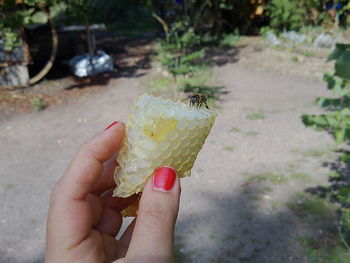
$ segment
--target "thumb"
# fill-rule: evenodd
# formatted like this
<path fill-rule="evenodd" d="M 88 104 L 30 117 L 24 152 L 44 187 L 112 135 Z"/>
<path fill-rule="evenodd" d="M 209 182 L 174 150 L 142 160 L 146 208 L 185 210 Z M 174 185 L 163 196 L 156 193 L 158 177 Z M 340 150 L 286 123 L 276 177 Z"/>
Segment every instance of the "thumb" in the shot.
<path fill-rule="evenodd" d="M 173 262 L 173 248 L 174 228 L 179 208 L 180 190 L 180 182 L 176 174 L 175 170 L 169 167 L 160 167 L 155 172 L 153 176 L 148 181 L 145 186 L 141 199 L 132 238 L 124 262 L 141 262 L 145 263 L 152 262 L 163 263 Z"/>

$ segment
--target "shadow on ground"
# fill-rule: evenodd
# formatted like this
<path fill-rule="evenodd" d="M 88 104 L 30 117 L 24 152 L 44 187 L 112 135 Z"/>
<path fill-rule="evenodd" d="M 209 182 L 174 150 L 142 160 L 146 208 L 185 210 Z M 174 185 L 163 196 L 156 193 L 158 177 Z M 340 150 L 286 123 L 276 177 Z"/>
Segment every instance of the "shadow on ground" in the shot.
<path fill-rule="evenodd" d="M 306 192 L 319 197 L 327 199 L 328 198 L 333 202 L 337 202 L 341 203 L 343 207 L 349 208 L 350 206 L 347 202 L 342 202 L 338 199 L 337 194 L 340 189 L 349 186 L 350 182 L 350 162 L 345 162 L 347 161 L 342 160 L 342 156 L 349 154 L 349 150 L 339 149 L 334 151 L 338 156 L 336 160 L 323 162 L 322 166 L 327 167 L 330 171 L 329 177 L 328 181 L 329 181 L 327 185 L 321 185 L 313 187 L 308 188 L 305 190 Z"/>
<path fill-rule="evenodd" d="M 112 57 L 114 61 L 114 70 L 110 72 L 98 75 L 94 77 L 79 78 L 72 76 L 65 61 L 58 61 L 47 76 L 47 80 L 57 80 L 71 75 L 74 83 L 65 88 L 66 90 L 79 89 L 99 85 L 107 85 L 112 79 L 123 78 L 136 78 L 144 76 L 146 74 L 146 70 L 151 68 L 151 57 L 153 50 L 154 43 L 154 38 L 125 38 L 108 36 L 98 40 L 96 50 L 100 49 L 104 51 Z"/>
<path fill-rule="evenodd" d="M 245 47 L 246 46 L 241 46 L 239 45 L 231 47 L 225 46 L 220 46 L 216 45 L 214 46 L 210 46 L 207 51 L 204 59 L 205 63 L 206 63 L 211 66 L 218 66 L 220 67 L 225 65 L 229 63 L 235 63 L 239 61 L 239 54 L 241 49 Z"/>
<path fill-rule="evenodd" d="M 1 250 L 0 251 L 0 262 L 7 263 L 44 263 L 45 261 L 44 254 L 41 254 L 35 259 L 22 260 L 17 258 L 11 258 L 7 256 L 5 251 Z"/>
<path fill-rule="evenodd" d="M 304 252 L 303 245 L 297 240 L 306 236 L 312 236 L 317 235 L 316 230 L 301 221 L 282 203 L 278 209 L 272 209 L 260 204 L 256 201 L 249 200 L 243 188 L 241 191 L 219 197 L 219 195 L 207 192 L 197 193 L 197 197 L 203 204 L 203 210 L 201 207 L 200 212 L 187 215 L 179 219 L 176 229 L 175 242 L 176 252 L 176 262 L 217 262 L 224 263 L 228 262 L 237 263 L 243 262 L 258 263 L 269 263 L 292 262 L 298 263 L 309 262 Z M 253 192 L 258 192 L 262 190 L 257 187 L 249 190 Z"/>
<path fill-rule="evenodd" d="M 155 38 L 124 38 L 106 35 L 104 38 L 97 40 L 97 45 L 96 50 L 100 49 L 104 51 L 112 57 L 114 61 L 114 70 L 109 72 L 92 77 L 81 78 L 73 76 L 67 65 L 67 61 L 60 61 L 56 62 L 53 68 L 46 77 L 47 80 L 55 80 L 62 79 L 69 76 L 73 79 L 65 89 L 67 90 L 78 89 L 99 85 L 100 86 L 107 85 L 112 79 L 123 78 L 138 78 L 144 76 L 152 66 L 152 62 L 151 58 L 153 54 L 153 50 L 156 43 Z M 223 66 L 229 63 L 236 63 L 239 59 L 239 53 L 241 49 L 245 48 L 244 44 L 231 47 L 218 45 L 213 43 L 209 45 L 203 62 L 211 67 L 216 66 Z"/>

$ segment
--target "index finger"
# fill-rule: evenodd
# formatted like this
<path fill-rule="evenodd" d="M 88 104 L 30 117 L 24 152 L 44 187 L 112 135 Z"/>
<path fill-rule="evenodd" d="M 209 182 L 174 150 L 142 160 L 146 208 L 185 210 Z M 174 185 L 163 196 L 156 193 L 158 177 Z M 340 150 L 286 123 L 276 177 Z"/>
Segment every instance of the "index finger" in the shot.
<path fill-rule="evenodd" d="M 123 124 L 119 122 L 110 128 L 97 135 L 84 144 L 72 161 L 67 171 L 59 183 L 61 189 L 64 189 L 65 197 L 77 200 L 83 200 L 93 187 L 102 175 L 104 162 L 110 159 L 120 150 L 125 132 Z"/>

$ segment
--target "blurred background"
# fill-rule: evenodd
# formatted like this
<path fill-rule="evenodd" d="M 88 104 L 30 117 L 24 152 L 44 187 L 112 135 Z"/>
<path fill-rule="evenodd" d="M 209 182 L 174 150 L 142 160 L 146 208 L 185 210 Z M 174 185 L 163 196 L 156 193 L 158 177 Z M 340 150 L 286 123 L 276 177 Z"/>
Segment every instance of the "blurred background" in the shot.
<path fill-rule="evenodd" d="M 208 98 L 209 107 L 218 112 L 218 118 L 194 166 L 191 177 L 183 179 L 181 207 L 175 234 L 175 262 L 235 262 L 268 263 L 292 262 L 299 263 L 348 263 L 350 256 L 350 192 L 349 173 L 350 151 L 350 2 L 346 0 L 149 0 L 0 0 L 0 262 L 44 262 L 45 225 L 51 188 L 64 172 L 70 160 L 83 142 L 115 120 L 126 121 L 130 107 L 135 97 L 146 92 L 158 96 L 187 103 L 189 96 L 200 93 Z"/>

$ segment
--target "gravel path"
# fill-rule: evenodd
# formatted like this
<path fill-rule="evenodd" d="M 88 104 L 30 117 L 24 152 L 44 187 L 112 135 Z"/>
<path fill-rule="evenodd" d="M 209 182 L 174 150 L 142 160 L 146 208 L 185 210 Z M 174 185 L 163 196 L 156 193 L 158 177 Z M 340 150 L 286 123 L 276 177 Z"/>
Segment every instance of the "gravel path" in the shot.
<path fill-rule="evenodd" d="M 324 84 L 304 79 L 291 78 L 273 73 L 256 72 L 237 63 L 215 68 L 215 74 L 218 84 L 224 86 L 229 93 L 224 95 L 217 121 L 193 169 L 193 176 L 183 180 L 182 202 L 176 230 L 177 257 L 184 262 L 299 262 L 307 262 L 299 243 L 294 241 L 296 236 L 311 231 L 306 225 L 301 223 L 285 205 L 294 193 L 324 182 L 327 169 L 321 166 L 327 154 L 311 154 L 316 152 L 328 154 L 332 141 L 326 134 L 304 128 L 300 120 L 301 113 L 318 111 L 312 100 L 326 92 Z M 0 173 L 1 177 L 0 194 L 1 198 L 0 247 L 0 262 L 43 262 L 45 224 L 51 187 L 63 173 L 73 155 L 84 141 L 101 130 L 109 123 L 115 120 L 126 120 L 130 105 L 134 97 L 144 92 L 139 83 L 145 83 L 147 76 L 138 78 L 123 78 L 110 82 L 108 88 L 97 94 L 87 94 L 68 105 L 5 120 L 0 123 Z M 276 173 L 284 180 L 255 180 L 256 175 Z M 290 177 L 296 172 L 311 175 L 308 183 Z"/>

